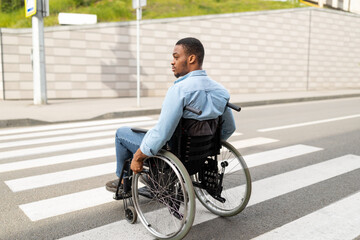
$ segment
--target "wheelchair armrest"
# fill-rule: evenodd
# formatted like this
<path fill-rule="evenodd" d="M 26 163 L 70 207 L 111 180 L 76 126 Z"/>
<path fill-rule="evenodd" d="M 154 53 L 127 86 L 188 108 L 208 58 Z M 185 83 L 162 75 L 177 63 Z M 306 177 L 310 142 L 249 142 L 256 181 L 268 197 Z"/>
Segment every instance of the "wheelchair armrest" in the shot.
<path fill-rule="evenodd" d="M 147 129 L 135 128 L 131 128 L 132 131 L 138 133 L 147 133 L 148 130 Z"/>

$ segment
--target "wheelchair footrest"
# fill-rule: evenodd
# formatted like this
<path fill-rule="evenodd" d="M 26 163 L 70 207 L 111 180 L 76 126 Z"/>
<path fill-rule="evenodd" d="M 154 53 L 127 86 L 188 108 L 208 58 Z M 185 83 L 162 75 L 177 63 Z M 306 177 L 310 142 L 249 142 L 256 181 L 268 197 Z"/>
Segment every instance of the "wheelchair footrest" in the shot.
<path fill-rule="evenodd" d="M 138 189 L 138 194 L 145 197 L 149 199 L 153 199 L 154 197 L 154 196 L 150 191 L 147 186 Z"/>
<path fill-rule="evenodd" d="M 211 196 L 222 203 L 225 203 L 226 199 L 220 196 L 216 196 L 212 195 Z"/>
<path fill-rule="evenodd" d="M 126 192 L 128 193 L 123 192 L 119 192 L 117 195 L 115 192 L 113 199 L 117 200 L 128 199 L 126 198 L 131 198 L 132 196 L 131 192 Z"/>
<path fill-rule="evenodd" d="M 177 218 L 177 219 L 182 220 L 183 220 L 183 214 L 182 214 L 177 211 L 171 211 L 171 214 Z"/>

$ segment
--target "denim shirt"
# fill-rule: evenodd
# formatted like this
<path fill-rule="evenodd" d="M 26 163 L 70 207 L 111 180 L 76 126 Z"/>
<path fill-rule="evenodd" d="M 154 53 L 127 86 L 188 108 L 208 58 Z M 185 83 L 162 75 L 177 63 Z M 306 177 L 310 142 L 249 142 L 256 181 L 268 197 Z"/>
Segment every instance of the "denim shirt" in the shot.
<path fill-rule="evenodd" d="M 163 103 L 161 113 L 157 124 L 147 132 L 142 141 L 140 148 L 143 153 L 149 156 L 156 155 L 159 150 L 169 141 L 182 117 L 199 120 L 207 120 L 216 118 L 221 115 L 223 121 L 221 138 L 225 140 L 230 137 L 235 130 L 235 122 L 231 110 L 225 106 L 229 100 L 230 96 L 228 92 L 223 86 L 209 78 L 204 70 L 197 70 L 191 72 L 175 81 L 175 84 L 169 88 Z M 199 115 L 188 111 L 182 111 L 186 105 L 201 110 L 203 114 Z"/>

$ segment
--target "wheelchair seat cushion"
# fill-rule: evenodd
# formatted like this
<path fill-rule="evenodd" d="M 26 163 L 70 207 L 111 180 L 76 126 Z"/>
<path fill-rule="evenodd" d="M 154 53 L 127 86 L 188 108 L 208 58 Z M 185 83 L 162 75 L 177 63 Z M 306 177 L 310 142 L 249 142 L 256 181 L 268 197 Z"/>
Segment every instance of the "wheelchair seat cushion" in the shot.
<path fill-rule="evenodd" d="M 202 168 L 204 163 L 209 156 L 214 156 L 218 154 L 220 150 L 220 139 L 221 117 L 214 119 L 201 121 L 192 119 L 188 119 L 182 118 L 172 138 L 168 143 L 169 150 L 179 158 L 185 166 L 188 171 L 190 175 L 194 174 Z"/>
<path fill-rule="evenodd" d="M 187 136 L 211 136 L 215 135 L 218 126 L 219 120 L 219 118 L 214 119 L 201 121 L 200 121 L 192 119 L 183 119 L 182 124 L 182 128 L 184 132 Z"/>

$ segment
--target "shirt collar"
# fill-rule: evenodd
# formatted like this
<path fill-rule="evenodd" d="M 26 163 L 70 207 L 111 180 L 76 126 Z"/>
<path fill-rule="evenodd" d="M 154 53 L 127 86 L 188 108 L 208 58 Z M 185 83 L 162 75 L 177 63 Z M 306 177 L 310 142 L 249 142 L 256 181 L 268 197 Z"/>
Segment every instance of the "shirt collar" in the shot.
<path fill-rule="evenodd" d="M 189 77 L 198 76 L 207 76 L 206 71 L 204 70 L 197 70 L 190 72 L 187 74 L 176 80 L 174 83 L 175 84 L 184 80 Z"/>

